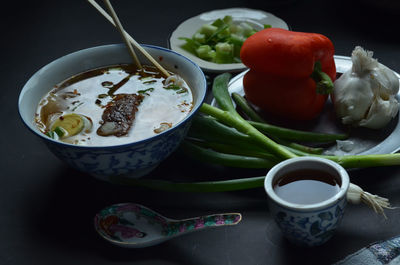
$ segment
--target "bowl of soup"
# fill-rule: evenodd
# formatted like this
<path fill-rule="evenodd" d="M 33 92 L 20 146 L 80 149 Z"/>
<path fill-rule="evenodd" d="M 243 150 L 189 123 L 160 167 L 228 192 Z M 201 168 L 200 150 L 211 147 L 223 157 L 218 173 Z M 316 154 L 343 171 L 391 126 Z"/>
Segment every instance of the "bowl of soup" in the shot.
<path fill-rule="evenodd" d="M 108 180 L 110 176 L 120 175 L 135 178 L 140 177 L 148 173 L 177 149 L 189 129 L 192 119 L 205 99 L 207 85 L 204 74 L 198 66 L 187 58 L 171 50 L 156 46 L 144 45 L 142 47 L 170 73 L 169 77 L 162 74 L 143 55 L 137 54 L 143 67 L 134 65 L 125 46 L 121 44 L 112 44 L 81 50 L 59 58 L 40 69 L 29 79 L 20 92 L 18 106 L 21 119 L 30 131 L 42 139 L 45 144 L 56 156 L 74 168 L 104 180 Z"/>

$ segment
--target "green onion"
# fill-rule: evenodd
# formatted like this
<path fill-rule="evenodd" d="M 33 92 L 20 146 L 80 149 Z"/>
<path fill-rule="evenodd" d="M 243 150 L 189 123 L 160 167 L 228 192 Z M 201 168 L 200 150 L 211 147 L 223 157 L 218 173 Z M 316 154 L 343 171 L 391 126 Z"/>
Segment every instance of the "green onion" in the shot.
<path fill-rule="evenodd" d="M 181 87 L 177 85 L 172 84 L 166 87 L 164 87 L 164 89 L 171 90 L 177 90 L 181 89 Z"/>
<path fill-rule="evenodd" d="M 260 132 L 244 120 L 239 114 L 221 110 L 210 105 L 205 103 L 204 102 L 199 111 L 212 116 L 216 118 L 220 121 L 227 125 L 231 126 L 235 128 L 239 131 L 252 137 L 254 141 L 271 152 L 279 157 L 284 159 L 296 157 L 292 152 L 278 144 Z"/>
<path fill-rule="evenodd" d="M 217 152 L 211 149 L 204 148 L 189 142 L 190 141 L 184 141 L 181 147 L 184 152 L 190 154 L 194 157 L 201 161 L 209 163 L 216 163 L 225 166 L 233 167 L 256 168 L 270 168 L 276 164 L 276 158 L 274 162 L 264 158 L 244 156 L 221 153 Z"/>
<path fill-rule="evenodd" d="M 271 125 L 265 122 L 263 118 L 258 115 L 255 111 L 249 104 L 246 99 L 237 93 L 232 93 L 232 98 L 235 102 L 240 108 L 252 121 L 248 121 L 249 123 L 262 132 L 268 135 L 272 135 L 286 140 L 295 140 L 305 142 L 309 141 L 312 142 L 330 142 L 338 140 L 344 140 L 348 138 L 348 134 L 336 134 L 320 133 L 304 131 L 285 128 L 279 126 Z"/>
<path fill-rule="evenodd" d="M 287 147 L 294 149 L 310 154 L 322 154 L 324 150 L 323 148 L 319 147 L 312 147 L 300 144 L 293 142 L 289 142 L 289 141 L 273 137 L 272 137 L 276 142 Z"/>
<path fill-rule="evenodd" d="M 248 121 L 249 123 L 260 131 L 269 135 L 270 134 L 275 135 L 279 135 L 280 138 L 288 140 L 296 140 L 304 142 L 330 142 L 338 140 L 344 140 L 348 138 L 348 134 L 331 134 L 323 133 L 309 132 L 297 130 L 289 129 L 264 123 L 261 123 L 252 121 Z"/>
<path fill-rule="evenodd" d="M 172 192 L 221 192 L 243 190 L 255 188 L 263 187 L 265 176 L 257 177 L 237 179 L 218 181 L 190 182 L 192 183 L 178 183 L 170 181 L 151 179 L 138 179 L 128 178 L 120 176 L 112 176 L 108 179 L 113 183 L 120 184 L 126 186 L 142 187 L 157 190 Z"/>
<path fill-rule="evenodd" d="M 205 115 L 196 115 L 192 121 L 192 125 L 188 133 L 189 137 L 210 141 L 226 143 L 244 143 L 244 145 L 255 145 L 254 141 L 247 135 L 240 132 L 233 128 L 221 123 L 213 117 Z"/>
<path fill-rule="evenodd" d="M 245 148 L 246 149 L 250 148 L 256 151 L 260 151 L 265 152 L 262 147 L 261 149 L 254 140 L 249 136 L 238 131 L 234 128 L 224 125 L 214 118 L 210 116 L 204 115 L 196 115 L 193 119 L 191 128 L 188 133 L 188 137 L 205 141 L 223 143 L 233 145 L 241 149 Z M 318 148 L 310 147 L 302 145 L 296 143 L 292 143 L 282 140 L 277 140 L 278 143 L 301 151 L 313 154 L 321 154 L 323 150 L 322 148 Z"/>
<path fill-rule="evenodd" d="M 239 94 L 237 93 L 232 93 L 231 95 L 233 100 L 240 108 L 251 120 L 263 123 L 265 122 L 263 118 L 249 105 L 246 99 Z"/>
<path fill-rule="evenodd" d="M 269 150 L 280 159 L 283 160 L 289 157 L 298 156 L 293 153 L 295 152 L 300 155 L 310 155 L 299 151 L 289 151 L 289 148 L 284 148 L 267 137 L 263 137 L 259 134 L 260 132 L 252 126 L 253 122 L 249 122 L 240 117 L 240 115 L 236 112 L 229 96 L 227 74 L 218 75 L 215 79 L 213 87 L 213 93 L 216 100 L 221 109 L 216 108 L 205 103 L 201 107 L 201 111 L 214 117 L 228 125 L 249 136 L 261 146 Z M 361 155 L 333 156 L 322 156 L 340 164 L 346 168 L 384 166 L 400 165 L 400 154 L 396 153 L 397 154 L 383 154 Z M 283 151 L 286 149 L 287 152 Z"/>
<path fill-rule="evenodd" d="M 146 92 L 152 92 L 155 90 L 153 89 L 155 88 L 151 87 L 143 90 L 140 90 L 136 91 L 140 94 L 143 94 L 148 95 L 150 94 Z"/>
<path fill-rule="evenodd" d="M 219 124 L 215 130 L 223 128 L 221 135 L 231 136 L 230 140 L 236 139 L 238 141 L 228 146 L 224 143 L 217 143 L 207 140 L 202 141 L 201 138 L 207 139 L 208 135 L 207 130 L 200 132 L 195 139 L 188 137 L 181 146 L 182 150 L 202 161 L 209 163 L 216 163 L 221 165 L 233 167 L 256 168 L 262 168 L 269 169 L 277 163 L 291 157 L 302 156 L 314 156 L 323 157 L 336 162 L 346 168 L 359 168 L 381 166 L 396 166 L 400 165 L 400 154 L 351 155 L 343 156 L 329 156 L 309 154 L 289 147 L 285 147 L 275 142 L 260 132 L 238 114 L 233 106 L 232 102 L 227 90 L 227 85 L 231 74 L 223 74 L 216 77 L 213 86 L 213 92 L 218 104 L 222 109 L 217 108 L 205 103 L 203 103 L 200 111 L 213 117 L 204 116 L 198 119 L 212 127 L 211 124 Z M 112 182 L 139 187 L 143 187 L 158 190 L 177 192 L 218 192 L 240 190 L 263 187 L 264 180 L 265 176 L 259 177 L 237 179 L 218 181 L 210 181 L 186 183 L 179 183 L 168 181 L 152 179 L 130 179 L 119 176 L 109 177 Z M 227 127 L 230 126 L 231 130 L 226 130 Z"/>
<path fill-rule="evenodd" d="M 55 135 L 54 131 L 49 131 L 44 134 L 53 139 L 57 138 L 56 137 L 56 133 Z"/>
<path fill-rule="evenodd" d="M 65 132 L 63 128 L 59 126 L 58 126 L 54 128 L 54 132 L 61 138 L 64 136 Z"/>

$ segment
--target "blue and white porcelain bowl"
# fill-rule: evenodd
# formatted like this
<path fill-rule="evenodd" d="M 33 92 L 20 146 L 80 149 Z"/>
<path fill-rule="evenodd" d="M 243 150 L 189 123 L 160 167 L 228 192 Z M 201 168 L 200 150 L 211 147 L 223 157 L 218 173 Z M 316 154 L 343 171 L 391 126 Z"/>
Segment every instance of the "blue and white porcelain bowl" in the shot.
<path fill-rule="evenodd" d="M 304 246 L 318 246 L 328 241 L 333 235 L 336 229 L 339 225 L 343 216 L 345 207 L 347 203 L 347 198 L 346 196 L 350 183 L 348 174 L 344 168 L 338 164 L 330 160 L 317 157 L 298 157 L 283 161 L 274 166 L 268 173 L 265 179 L 264 186 L 269 199 L 268 201 L 269 209 L 275 221 L 285 237 L 294 244 Z M 340 177 L 341 183 L 338 193 L 326 200 L 317 203 L 309 204 L 298 204 L 286 201 L 278 196 L 275 192 L 273 186 L 277 178 L 283 175 L 301 169 L 309 169 L 320 170 Z"/>
<path fill-rule="evenodd" d="M 85 172 L 104 180 L 109 180 L 110 176 L 122 175 L 135 178 L 140 177 L 148 173 L 173 152 L 179 145 L 184 138 L 190 126 L 191 119 L 195 115 L 205 98 L 207 85 L 204 74 L 198 66 L 186 57 L 167 49 L 155 46 L 143 45 L 143 48 L 165 68 L 181 76 L 188 84 L 192 91 L 194 103 L 192 111 L 180 122 L 171 128 L 155 136 L 136 142 L 113 146 L 81 146 L 65 143 L 51 139 L 38 130 L 34 122 L 34 116 L 39 102 L 44 95 L 58 83 L 72 76 L 91 69 L 115 64 L 130 63 L 132 60 L 125 46 L 121 44 L 113 44 L 85 49 L 64 56 L 50 63 L 42 68 L 31 77 L 25 85 L 20 93 L 18 105 L 21 118 L 27 127 L 36 135 L 41 138 L 50 150 L 59 158 L 78 170 Z M 138 53 L 139 60 L 144 64 L 151 64 L 142 54 Z"/>

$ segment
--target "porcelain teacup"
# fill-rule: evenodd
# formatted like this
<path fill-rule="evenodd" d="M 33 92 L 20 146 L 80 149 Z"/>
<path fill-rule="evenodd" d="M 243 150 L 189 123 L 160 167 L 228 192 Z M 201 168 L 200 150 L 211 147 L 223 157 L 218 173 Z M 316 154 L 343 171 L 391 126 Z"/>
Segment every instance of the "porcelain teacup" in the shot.
<path fill-rule="evenodd" d="M 294 244 L 305 246 L 315 246 L 323 244 L 333 236 L 335 230 L 340 223 L 343 216 L 347 201 L 346 196 L 350 183 L 348 174 L 344 168 L 338 164 L 330 160 L 317 157 L 298 157 L 289 159 L 277 164 L 270 170 L 266 176 L 264 184 L 265 190 L 269 198 L 268 203 L 270 211 L 275 221 L 285 237 Z M 286 174 L 298 171 L 299 170 L 316 170 L 330 174 L 338 179 L 340 184 L 335 194 L 321 201 L 313 203 L 299 203 L 285 199 L 279 196 L 274 188 L 278 179 Z"/>

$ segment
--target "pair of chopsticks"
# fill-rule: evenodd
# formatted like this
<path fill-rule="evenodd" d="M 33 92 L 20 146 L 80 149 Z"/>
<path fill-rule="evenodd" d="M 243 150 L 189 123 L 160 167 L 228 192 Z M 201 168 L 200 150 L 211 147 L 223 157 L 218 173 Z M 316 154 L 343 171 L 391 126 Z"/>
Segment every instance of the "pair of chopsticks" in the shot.
<path fill-rule="evenodd" d="M 104 3 L 110 12 L 111 16 L 94 0 L 88 0 L 89 3 L 112 24 L 117 28 L 123 39 L 133 60 L 138 68 L 141 70 L 142 66 L 135 53 L 133 49 L 132 44 L 157 68 L 161 73 L 167 77 L 171 75 L 144 49 L 124 30 L 122 25 L 120 21 L 109 0 L 104 0 Z"/>

